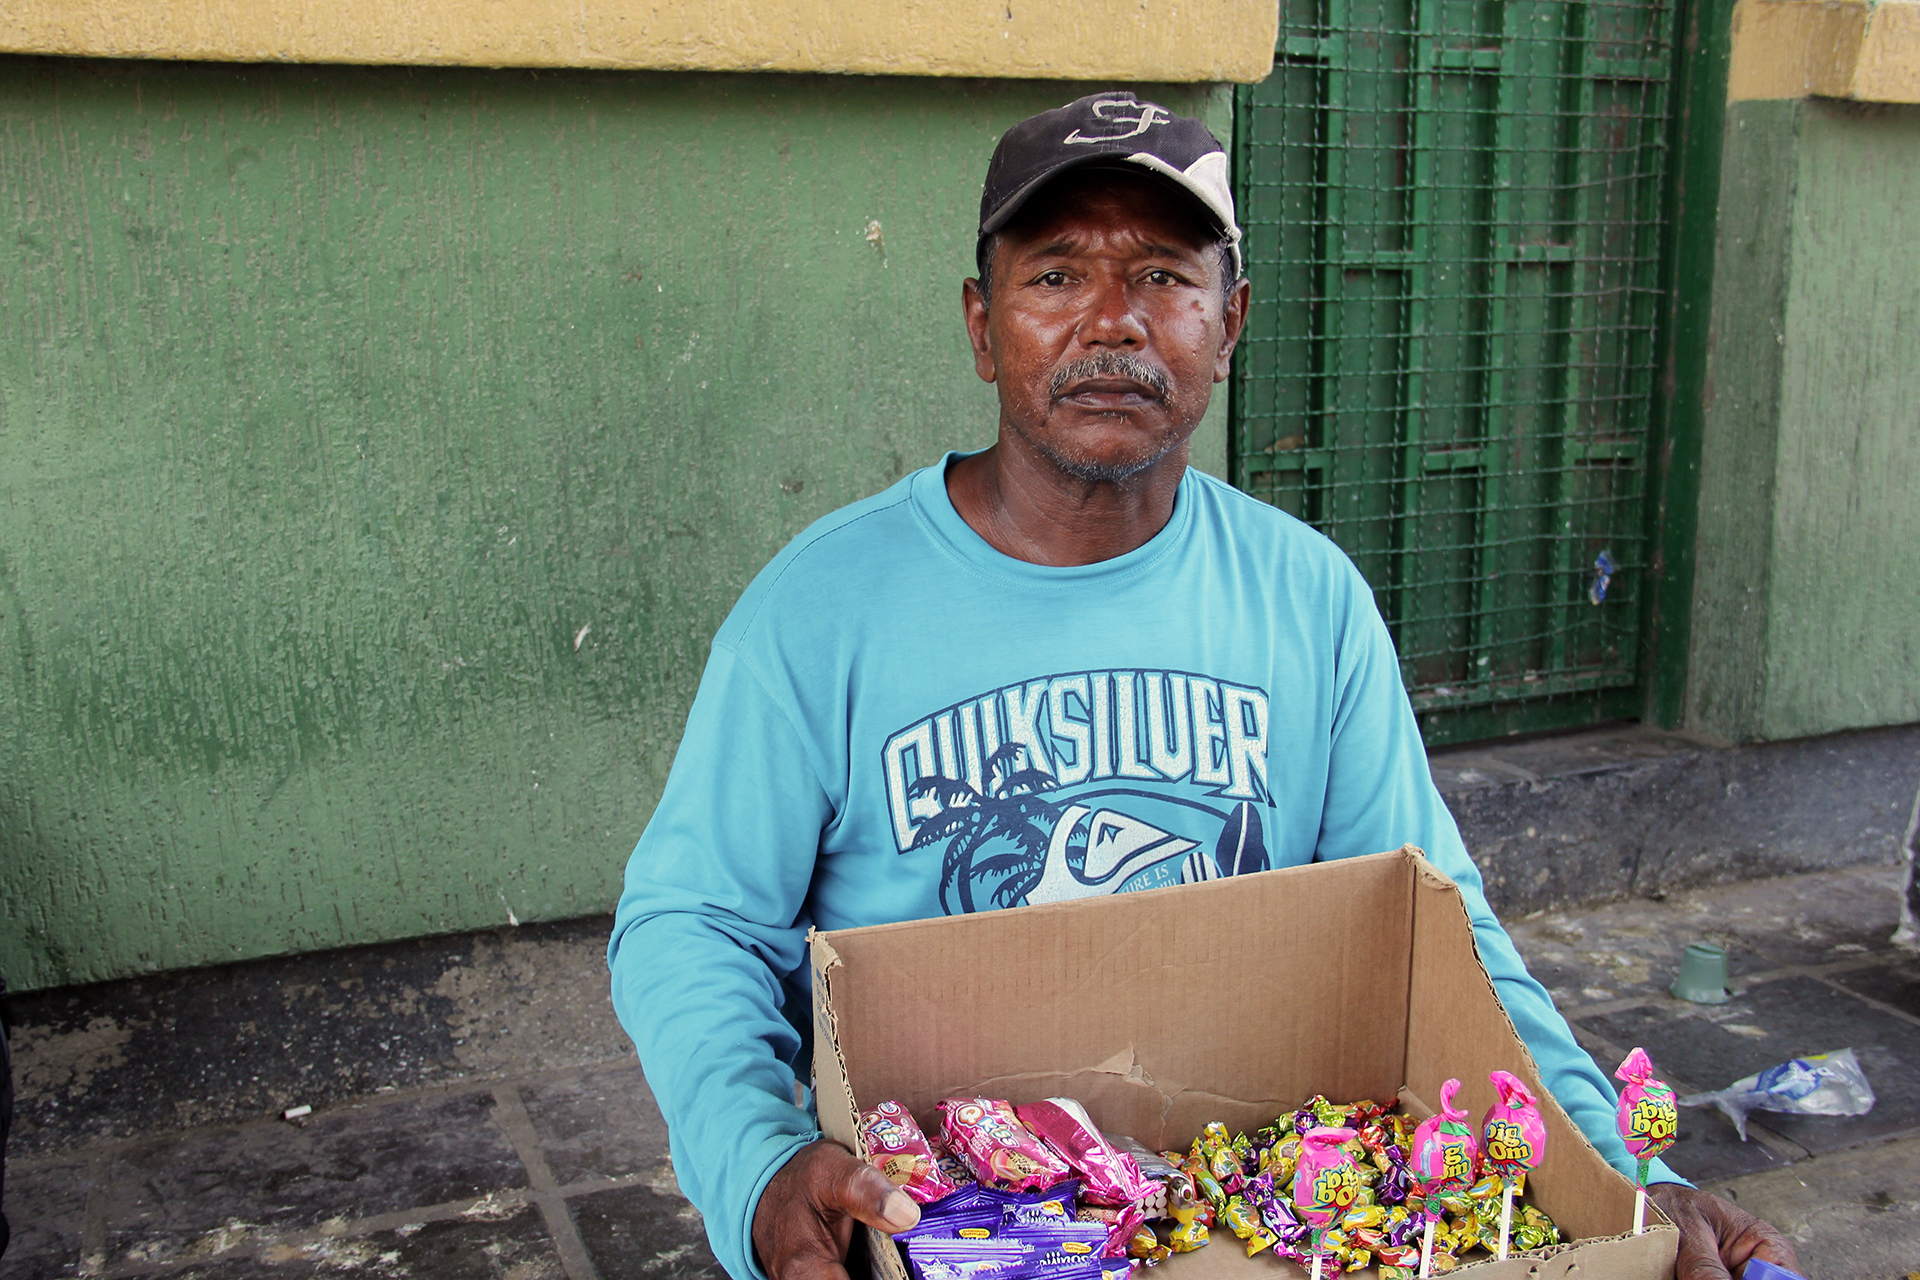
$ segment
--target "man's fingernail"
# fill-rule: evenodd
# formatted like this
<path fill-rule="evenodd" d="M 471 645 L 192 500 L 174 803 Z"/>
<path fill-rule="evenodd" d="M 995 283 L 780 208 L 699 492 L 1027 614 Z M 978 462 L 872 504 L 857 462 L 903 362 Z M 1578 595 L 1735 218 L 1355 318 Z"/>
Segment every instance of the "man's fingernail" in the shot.
<path fill-rule="evenodd" d="M 908 1195 L 898 1189 L 888 1195 L 883 1205 L 883 1216 L 890 1231 L 899 1231 L 909 1229 L 918 1223 L 920 1216 L 919 1208 Z"/>

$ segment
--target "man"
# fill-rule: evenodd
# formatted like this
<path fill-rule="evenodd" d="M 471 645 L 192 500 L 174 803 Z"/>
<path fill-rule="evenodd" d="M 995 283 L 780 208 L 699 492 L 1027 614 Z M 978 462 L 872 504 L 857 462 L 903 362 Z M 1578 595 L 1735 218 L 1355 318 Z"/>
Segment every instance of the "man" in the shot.
<path fill-rule="evenodd" d="M 746 591 L 718 635 L 661 803 L 633 855 L 610 952 L 615 1002 L 667 1120 L 679 1183 L 703 1214 L 716 1255 L 737 1280 L 840 1280 L 854 1220 L 900 1231 L 918 1211 L 879 1174 L 821 1136 L 794 1096 L 810 1065 L 805 932 L 1143 888 L 1418 845 L 1462 887 L 1489 972 L 1555 1096 L 1615 1167 L 1633 1167 L 1613 1130 L 1613 1095 L 1500 929 L 1430 775 L 1390 641 L 1363 580 L 1329 540 L 1188 466 L 1188 443 L 1229 363 L 1249 306 L 1223 151 L 1202 125 L 1120 92 L 1092 96 L 1018 124 L 998 144 L 983 191 L 978 278 L 962 288 L 976 372 L 999 389 L 999 440 L 983 453 L 951 457 L 817 523 L 779 554 Z M 1755 1219 L 1662 1172 L 1656 1198 L 1683 1230 L 1682 1276 L 1704 1280 L 1756 1254 L 1793 1266 L 1792 1251 Z"/>

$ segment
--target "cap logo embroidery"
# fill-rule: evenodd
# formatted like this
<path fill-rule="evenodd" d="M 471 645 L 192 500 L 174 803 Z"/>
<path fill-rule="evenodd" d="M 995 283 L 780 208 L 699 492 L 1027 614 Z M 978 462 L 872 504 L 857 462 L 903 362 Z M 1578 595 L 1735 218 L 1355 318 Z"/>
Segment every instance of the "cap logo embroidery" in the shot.
<path fill-rule="evenodd" d="M 1171 113 L 1156 104 L 1135 102 L 1129 99 L 1102 99 L 1091 104 L 1091 111 L 1097 119 L 1117 125 L 1128 126 L 1125 131 L 1090 136 L 1086 136 L 1077 128 L 1063 140 L 1063 144 L 1084 144 L 1117 141 L 1138 136 L 1154 125 L 1170 122 L 1173 118 Z M 1130 109 L 1136 110 L 1138 114 L 1124 114 Z"/>

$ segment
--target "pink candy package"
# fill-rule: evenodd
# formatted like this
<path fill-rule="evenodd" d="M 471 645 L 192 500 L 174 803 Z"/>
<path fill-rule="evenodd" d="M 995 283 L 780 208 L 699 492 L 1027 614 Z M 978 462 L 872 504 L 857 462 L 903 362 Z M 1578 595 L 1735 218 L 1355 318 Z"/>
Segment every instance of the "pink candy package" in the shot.
<path fill-rule="evenodd" d="M 928 1204 L 956 1190 L 956 1185 L 941 1171 L 935 1150 L 909 1112 L 898 1102 L 888 1101 L 860 1114 L 858 1128 L 869 1159 L 892 1182 L 903 1189 L 917 1203 Z"/>
<path fill-rule="evenodd" d="M 1078 1101 L 1058 1098 L 1015 1106 L 1016 1117 L 1082 1178 L 1081 1198 L 1089 1202 L 1116 1206 L 1135 1203 L 1151 1195 L 1155 1188 L 1144 1177 L 1132 1156 L 1109 1146 Z"/>
<path fill-rule="evenodd" d="M 1482 1123 L 1482 1132 L 1485 1166 L 1506 1179 L 1529 1173 L 1540 1164 L 1545 1154 L 1547 1135 L 1544 1121 L 1524 1083 L 1511 1073 L 1495 1069 L 1488 1077 L 1499 1095 L 1494 1105 L 1488 1109 Z"/>
<path fill-rule="evenodd" d="M 942 1118 L 942 1136 L 951 1151 L 961 1156 L 982 1183 L 1016 1191 L 1048 1188 L 1070 1176 L 1070 1169 L 1040 1138 L 1020 1121 L 1008 1101 L 982 1098 L 949 1098 L 937 1105 Z"/>

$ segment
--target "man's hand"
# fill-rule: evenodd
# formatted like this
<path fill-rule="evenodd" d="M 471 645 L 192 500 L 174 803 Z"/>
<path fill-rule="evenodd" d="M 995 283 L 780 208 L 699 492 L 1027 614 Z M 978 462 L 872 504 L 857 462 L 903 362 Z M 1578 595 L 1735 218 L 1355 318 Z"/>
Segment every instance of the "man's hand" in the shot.
<path fill-rule="evenodd" d="M 800 1150 L 769 1181 L 755 1210 L 751 1238 L 757 1260 L 772 1280 L 850 1280 L 844 1265 L 856 1220 L 889 1233 L 909 1229 L 919 1221 L 919 1207 L 873 1166 L 858 1159 L 837 1143 L 821 1139 Z"/>
<path fill-rule="evenodd" d="M 1754 1256 L 1799 1274 L 1800 1267 L 1795 1251 L 1780 1232 L 1755 1216 L 1716 1196 L 1672 1182 L 1650 1185 L 1648 1195 L 1682 1233 L 1676 1263 L 1676 1280 L 1730 1280 Z"/>

